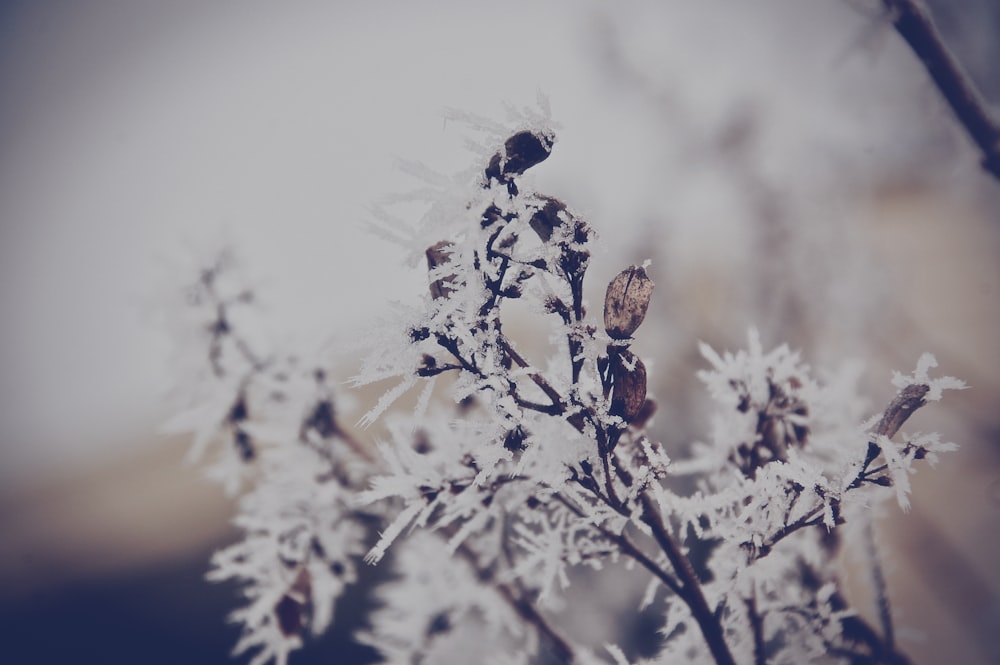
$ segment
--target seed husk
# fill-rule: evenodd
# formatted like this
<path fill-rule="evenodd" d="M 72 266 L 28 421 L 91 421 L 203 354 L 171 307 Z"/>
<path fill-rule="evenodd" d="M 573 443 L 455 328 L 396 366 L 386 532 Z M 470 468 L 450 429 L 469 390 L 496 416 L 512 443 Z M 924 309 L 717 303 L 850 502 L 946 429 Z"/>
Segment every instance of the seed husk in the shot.
<path fill-rule="evenodd" d="M 619 273 L 609 284 L 606 294 L 604 314 L 605 329 L 613 339 L 626 339 L 632 336 L 644 319 L 649 305 L 654 284 L 647 275 L 643 267 L 634 265 Z"/>
<path fill-rule="evenodd" d="M 626 423 L 632 423 L 642 413 L 646 400 L 647 377 L 645 367 L 641 360 L 627 349 L 611 357 L 613 385 L 610 414 L 621 417 Z"/>

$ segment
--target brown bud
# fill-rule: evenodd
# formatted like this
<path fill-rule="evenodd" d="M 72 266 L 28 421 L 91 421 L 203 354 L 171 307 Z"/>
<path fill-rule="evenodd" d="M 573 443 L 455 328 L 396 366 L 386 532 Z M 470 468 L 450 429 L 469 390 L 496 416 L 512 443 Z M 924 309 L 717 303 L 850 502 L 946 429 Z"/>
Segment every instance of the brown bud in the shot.
<path fill-rule="evenodd" d="M 657 403 L 652 398 L 646 398 L 637 416 L 629 423 L 638 430 L 644 429 L 651 419 L 657 410 Z"/>
<path fill-rule="evenodd" d="M 425 250 L 429 270 L 436 268 L 449 262 L 453 245 L 450 241 L 441 241 Z M 445 298 L 454 292 L 454 275 L 447 275 L 431 282 L 430 287 L 430 291 L 434 299 Z"/>
<path fill-rule="evenodd" d="M 549 241 L 555 228 L 561 225 L 563 221 L 560 217 L 560 213 L 567 214 L 565 204 L 561 201 L 552 197 L 543 196 L 544 204 L 541 208 L 534 213 L 529 223 L 532 229 L 536 232 L 543 242 Z"/>
<path fill-rule="evenodd" d="M 289 595 L 284 595 L 276 605 L 274 609 L 280 631 L 286 637 L 298 635 L 302 632 L 304 617 L 304 609 L 302 603 L 293 598 Z"/>
<path fill-rule="evenodd" d="M 526 130 L 517 133 L 508 138 L 505 143 L 503 153 L 498 152 L 492 158 L 485 172 L 487 177 L 503 181 L 508 180 L 514 176 L 523 174 L 526 170 L 545 160 L 550 154 L 554 139 L 549 135 Z"/>
<path fill-rule="evenodd" d="M 626 350 L 611 357 L 613 387 L 610 414 L 621 417 L 625 422 L 630 423 L 637 419 L 642 411 L 646 401 L 646 389 L 647 383 L 646 370 L 641 360 L 629 351 Z"/>
<path fill-rule="evenodd" d="M 632 266 L 617 275 L 610 283 L 607 289 L 605 302 L 604 321 L 606 330 L 613 339 L 626 339 L 632 336 L 644 319 L 650 300 L 654 284 L 647 276 L 644 268 L 640 266 Z"/>
<path fill-rule="evenodd" d="M 284 636 L 288 637 L 301 634 L 304 626 L 306 608 L 311 598 L 311 578 L 306 568 L 300 568 L 292 587 L 288 591 L 279 601 L 274 608 L 278 626 Z"/>

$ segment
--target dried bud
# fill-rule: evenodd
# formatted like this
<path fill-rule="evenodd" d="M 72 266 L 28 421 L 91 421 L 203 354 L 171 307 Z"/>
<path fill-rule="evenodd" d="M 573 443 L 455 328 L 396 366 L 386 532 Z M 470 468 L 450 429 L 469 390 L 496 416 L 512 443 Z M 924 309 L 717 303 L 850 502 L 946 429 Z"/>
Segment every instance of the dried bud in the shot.
<path fill-rule="evenodd" d="M 635 429 L 640 430 L 644 429 L 651 419 L 657 410 L 657 403 L 652 398 L 646 398 L 639 412 L 636 416 L 630 423 Z"/>
<path fill-rule="evenodd" d="M 280 631 L 286 637 L 298 635 L 302 632 L 304 620 L 304 609 L 302 603 L 293 598 L 289 595 L 284 595 L 277 604 L 274 609 Z"/>
<path fill-rule="evenodd" d="M 626 339 L 632 336 L 644 319 L 650 300 L 654 284 L 647 276 L 644 268 L 640 266 L 632 266 L 619 274 L 610 282 L 606 294 L 604 314 L 605 329 L 613 339 Z"/>
<path fill-rule="evenodd" d="M 425 253 L 427 258 L 428 269 L 432 270 L 449 262 L 453 245 L 450 241 L 441 241 L 427 249 Z M 453 284 L 455 279 L 453 275 L 447 275 L 431 282 L 430 287 L 430 291 L 434 299 L 445 298 L 455 291 Z"/>
<path fill-rule="evenodd" d="M 311 577 L 304 567 L 299 569 L 298 573 L 292 586 L 280 600 L 274 608 L 279 628 L 284 636 L 288 637 L 301 634 L 304 625 L 306 609 L 311 601 L 312 592 L 311 587 Z"/>
<path fill-rule="evenodd" d="M 487 177 L 505 182 L 514 176 L 523 174 L 526 170 L 545 160 L 549 156 L 553 143 L 553 138 L 549 135 L 526 130 L 517 133 L 506 140 L 503 152 L 496 153 L 492 158 L 485 172 Z"/>
<path fill-rule="evenodd" d="M 632 423 L 641 414 L 646 401 L 646 387 L 647 383 L 646 370 L 641 360 L 629 351 L 626 350 L 611 357 L 611 367 L 613 379 L 613 390 L 610 411 L 611 415 L 618 416 L 628 423 Z"/>
<path fill-rule="evenodd" d="M 561 201 L 553 197 L 541 196 L 544 201 L 544 205 L 534 213 L 529 223 L 532 229 L 536 232 L 543 242 L 549 241 L 555 228 L 561 225 L 563 221 L 560 217 L 560 213 L 567 214 L 565 204 Z"/>

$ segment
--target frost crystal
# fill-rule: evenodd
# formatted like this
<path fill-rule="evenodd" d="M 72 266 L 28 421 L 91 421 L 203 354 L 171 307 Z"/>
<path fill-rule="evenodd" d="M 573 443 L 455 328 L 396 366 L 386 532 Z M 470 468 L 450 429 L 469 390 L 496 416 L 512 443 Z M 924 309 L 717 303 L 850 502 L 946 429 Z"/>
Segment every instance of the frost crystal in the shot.
<path fill-rule="evenodd" d="M 235 324 L 249 299 L 223 288 L 224 262 L 202 272 L 194 300 L 206 312 L 209 374 L 195 390 L 194 404 L 170 426 L 195 433 L 194 457 L 219 452 L 210 472 L 241 497 L 236 521 L 244 539 L 215 554 L 210 579 L 241 581 L 246 603 L 231 616 L 244 627 L 236 652 L 253 651 L 253 664 L 285 663 L 306 632 L 318 633 L 331 624 L 335 600 L 356 577 L 358 563 L 391 565 L 394 573 L 376 592 L 380 604 L 357 639 L 376 648 L 389 663 L 478 661 L 527 665 L 543 651 L 556 662 L 628 664 L 632 655 L 614 643 L 573 644 L 554 623 L 558 612 L 574 615 L 566 596 L 583 567 L 610 575 L 643 573 L 650 582 L 622 605 L 659 612 L 661 649 L 649 662 L 798 663 L 902 662 L 891 638 L 886 591 L 878 589 L 883 632 L 860 619 L 841 593 L 835 565 L 843 524 L 872 526 L 871 508 L 894 497 L 905 510 L 916 463 L 955 448 L 932 434 L 903 435 L 900 428 L 916 409 L 965 384 L 951 377 L 930 378 L 934 356 L 922 355 L 913 374 L 893 376 L 898 391 L 883 412 L 867 419 L 848 370 L 823 381 L 785 344 L 767 351 L 755 329 L 749 332 L 746 350 L 721 353 L 700 344 L 708 368 L 697 373 L 716 405 L 710 436 L 673 459 L 647 429 L 657 405 L 646 389 L 653 373 L 630 347 L 655 302 L 647 264 L 625 268 L 607 287 L 603 322 L 588 318 L 582 292 L 596 233 L 564 202 L 534 191 L 527 171 L 544 163 L 556 140 L 546 112 L 514 114 L 509 126 L 452 113 L 480 134 L 476 169 L 451 178 L 414 164 L 404 165 L 426 185 L 400 202 L 426 204 L 420 223 L 411 226 L 384 207 L 375 210 L 377 232 L 413 247 L 413 264 L 426 263 L 427 290 L 420 304 L 398 307 L 371 335 L 371 350 L 352 384 L 388 386 L 359 422 L 385 428 L 376 452 L 343 427 L 328 372 L 261 347 Z M 521 348 L 504 322 L 515 300 L 542 322 L 548 349 Z M 411 414 L 393 405 L 420 386 Z"/>

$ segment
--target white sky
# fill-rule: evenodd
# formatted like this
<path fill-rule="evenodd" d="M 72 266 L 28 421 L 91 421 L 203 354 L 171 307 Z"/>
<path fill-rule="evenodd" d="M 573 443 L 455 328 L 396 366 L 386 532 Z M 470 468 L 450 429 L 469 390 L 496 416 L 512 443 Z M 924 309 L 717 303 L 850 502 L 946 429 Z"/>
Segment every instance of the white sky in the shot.
<path fill-rule="evenodd" d="M 158 290 L 189 277 L 162 273 L 184 246 L 202 248 L 222 237 L 233 238 L 255 274 L 267 283 L 276 316 L 292 329 L 336 329 L 344 315 L 369 315 L 423 283 L 400 284 L 397 252 L 357 230 L 373 200 L 409 186 L 392 168 L 396 158 L 417 158 L 446 173 L 467 167 L 458 132 L 441 121 L 445 106 L 502 118 L 503 104 L 532 105 L 539 90 L 547 95 L 563 133 L 539 180 L 588 213 L 612 252 L 637 243 L 627 232 L 654 190 L 682 201 L 684 194 L 652 180 L 649 166 L 664 156 L 649 146 L 663 140 L 662 122 L 599 76 L 601 16 L 616 10 L 616 28 L 646 71 L 683 85 L 677 92 L 687 117 L 707 126 L 740 99 L 762 101 L 767 118 L 762 168 L 809 178 L 841 164 L 803 163 L 819 144 L 856 148 L 897 160 L 892 143 L 878 139 L 911 110 L 889 96 L 887 112 L 850 96 L 887 89 L 902 52 L 890 49 L 857 55 L 865 23 L 842 2 L 767 1 L 750 10 L 729 2 L 421 2 L 172 2 L 90 0 L 4 5 L 0 17 L 0 467 L 11 474 L 56 458 L 71 463 L 124 425 L 143 423 L 165 378 L 164 341 L 151 316 Z"/>

